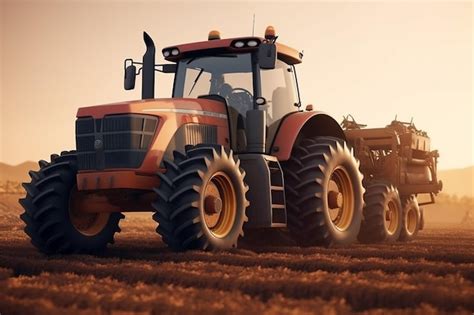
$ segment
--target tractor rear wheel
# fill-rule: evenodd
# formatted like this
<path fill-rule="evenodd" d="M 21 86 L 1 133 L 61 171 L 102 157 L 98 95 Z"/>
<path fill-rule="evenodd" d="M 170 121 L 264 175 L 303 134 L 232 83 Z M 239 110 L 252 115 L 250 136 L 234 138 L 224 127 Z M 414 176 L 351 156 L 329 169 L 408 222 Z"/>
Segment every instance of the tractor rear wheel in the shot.
<path fill-rule="evenodd" d="M 380 181 L 369 183 L 364 194 L 365 206 L 363 211 L 364 215 L 364 220 L 362 221 L 360 233 L 358 238 L 362 243 L 393 242 L 397 241 L 400 235 L 402 228 L 402 208 L 398 191 L 392 184 Z"/>
<path fill-rule="evenodd" d="M 178 251 L 191 249 L 212 250 L 221 250 L 236 247 L 239 237 L 243 235 L 243 226 L 247 219 L 245 212 L 249 204 L 245 196 L 248 188 L 244 181 L 245 172 L 239 168 L 240 163 L 238 158 L 233 156 L 231 151 L 227 152 L 222 146 L 210 145 L 199 145 L 194 147 L 188 147 L 185 155 L 174 153 L 174 161 L 164 160 L 165 173 L 159 174 L 161 182 L 159 187 L 155 189 L 157 200 L 152 204 L 156 212 L 153 217 L 158 223 L 157 232 L 161 235 L 164 242 L 172 249 Z"/>
<path fill-rule="evenodd" d="M 331 137 L 317 137 L 302 140 L 300 144 L 293 149 L 290 159 L 284 164 L 285 186 L 287 209 L 288 226 L 290 233 L 298 244 L 302 246 L 322 245 L 326 246 L 350 244 L 356 240 L 358 235 L 362 218 L 363 196 L 362 175 L 358 168 L 358 163 L 345 141 Z"/>
<path fill-rule="evenodd" d="M 108 243 L 114 243 L 114 234 L 120 231 L 119 222 L 124 216 L 120 213 L 91 213 L 83 211 L 80 205 L 79 195 L 76 187 L 77 159 L 74 152 L 63 152 L 60 156 L 52 154 L 50 163 L 43 160 L 39 162 L 40 168 L 38 172 L 30 171 L 31 182 L 23 184 L 27 194 L 25 198 L 18 200 L 26 211 L 19 217 L 26 223 L 25 232 L 31 239 L 32 244 L 42 252 L 48 254 L 90 253 L 98 254 L 104 251 Z"/>
<path fill-rule="evenodd" d="M 401 232 L 399 237 L 399 241 L 405 242 L 413 240 L 422 226 L 422 218 L 420 208 L 416 198 L 413 194 L 403 199 L 405 200 L 403 202 L 402 227 Z"/>

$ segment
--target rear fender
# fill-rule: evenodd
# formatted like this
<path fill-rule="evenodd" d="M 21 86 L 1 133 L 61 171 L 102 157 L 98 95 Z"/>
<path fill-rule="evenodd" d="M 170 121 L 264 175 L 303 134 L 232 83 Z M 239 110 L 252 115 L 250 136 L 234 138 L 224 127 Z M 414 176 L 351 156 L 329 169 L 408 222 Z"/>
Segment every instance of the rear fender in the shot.
<path fill-rule="evenodd" d="M 293 113 L 285 117 L 280 126 L 271 148 L 271 154 L 277 157 L 279 161 L 287 161 L 290 157 L 293 147 L 298 144 L 301 139 L 319 136 L 330 136 L 346 140 L 343 130 L 337 121 L 327 114 L 323 112 L 299 112 Z"/>

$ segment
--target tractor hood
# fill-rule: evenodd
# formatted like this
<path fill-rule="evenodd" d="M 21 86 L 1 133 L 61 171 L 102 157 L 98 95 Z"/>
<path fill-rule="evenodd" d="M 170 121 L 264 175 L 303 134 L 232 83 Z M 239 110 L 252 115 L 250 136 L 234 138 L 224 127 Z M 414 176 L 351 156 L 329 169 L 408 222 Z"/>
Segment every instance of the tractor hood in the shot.
<path fill-rule="evenodd" d="M 177 116 L 184 116 L 188 118 L 203 116 L 226 119 L 227 117 L 225 105 L 221 102 L 207 99 L 183 98 L 170 98 L 166 99 L 150 99 L 125 102 L 78 108 L 77 117 L 91 117 L 100 119 L 107 115 L 124 114 L 132 113 L 135 114 L 141 114 L 157 116 L 168 116 L 173 113 Z"/>
<path fill-rule="evenodd" d="M 185 144 L 196 144 L 206 140 L 208 136 L 213 137 L 207 143 L 225 143 L 228 137 L 228 122 L 225 104 L 219 101 L 201 98 L 197 99 L 185 98 L 172 98 L 168 99 L 149 99 L 80 108 L 77 113 L 76 128 L 76 150 L 78 158 L 78 170 L 83 173 L 77 183 L 81 190 L 95 189 L 128 188 L 147 189 L 150 185 L 150 179 L 139 180 L 134 174 L 141 174 L 147 178 L 156 174 L 157 168 L 166 154 L 171 155 L 177 143 L 182 143 L 183 150 Z M 102 177 L 96 172 L 106 172 L 111 170 L 129 172 L 121 177 L 118 175 Z M 188 138 L 182 139 L 183 135 Z"/>

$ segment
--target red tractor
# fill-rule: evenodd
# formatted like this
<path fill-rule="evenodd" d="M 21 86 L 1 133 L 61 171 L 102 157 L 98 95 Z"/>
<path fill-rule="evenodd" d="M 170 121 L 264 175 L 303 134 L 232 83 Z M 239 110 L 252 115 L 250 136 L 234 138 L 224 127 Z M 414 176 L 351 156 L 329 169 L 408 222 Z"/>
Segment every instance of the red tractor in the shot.
<path fill-rule="evenodd" d="M 222 40 L 218 32 L 212 30 L 207 41 L 172 46 L 161 50 L 167 64 L 155 64 L 155 46 L 148 34 L 144 33 L 146 49 L 142 62 L 125 59 L 125 89 L 134 89 L 136 75 L 142 74 L 142 100 L 79 108 L 76 122 L 76 150 L 51 156 L 51 162 L 39 161 L 40 171 L 30 171 L 31 182 L 24 184 L 27 194 L 20 202 L 26 211 L 20 216 L 26 224 L 25 231 L 39 250 L 45 253 L 101 253 L 119 230 L 119 222 L 127 211 L 150 211 L 158 225 L 156 231 L 172 250 L 217 250 L 235 247 L 245 231 L 287 228 L 298 245 L 305 246 L 320 245 L 325 246 L 350 244 L 357 239 L 362 219 L 364 189 L 359 164 L 347 144 L 344 132 L 337 122 L 327 114 L 307 108 L 302 111 L 295 65 L 302 63 L 302 53 L 278 42 L 273 28 L 268 26 L 264 38 L 249 36 Z M 172 98 L 154 99 L 155 71 L 174 75 Z"/>

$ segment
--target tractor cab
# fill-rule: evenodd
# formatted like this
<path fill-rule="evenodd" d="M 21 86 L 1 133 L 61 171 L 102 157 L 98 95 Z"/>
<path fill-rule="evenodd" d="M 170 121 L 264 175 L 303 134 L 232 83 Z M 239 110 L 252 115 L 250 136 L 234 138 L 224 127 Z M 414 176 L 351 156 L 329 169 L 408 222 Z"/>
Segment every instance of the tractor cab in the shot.
<path fill-rule="evenodd" d="M 153 42 L 145 32 L 145 42 L 148 48 L 142 64 L 126 59 L 125 72 L 125 89 L 131 89 L 135 80 L 136 64 L 142 65 L 143 76 L 142 98 L 153 98 L 153 92 L 154 78 L 154 70 L 162 72 L 173 72 L 175 75 L 172 95 L 173 99 L 185 98 L 217 100 L 226 105 L 232 142 L 231 146 L 236 152 L 255 151 L 262 153 L 268 152 L 281 119 L 287 114 L 298 110 L 301 104 L 295 68 L 295 64 L 301 63 L 302 54 L 292 48 L 276 42 L 277 37 L 272 26 L 266 29 L 265 38 L 255 37 L 244 37 L 221 40 L 219 31 L 210 31 L 207 41 L 179 45 L 163 48 L 162 56 L 173 64 L 155 65 L 148 55 L 155 50 Z M 254 145 L 245 132 L 252 124 L 261 125 L 253 127 L 264 133 L 264 141 Z M 147 71 L 146 67 L 155 69 Z M 149 58 L 150 66 L 146 63 Z"/>

